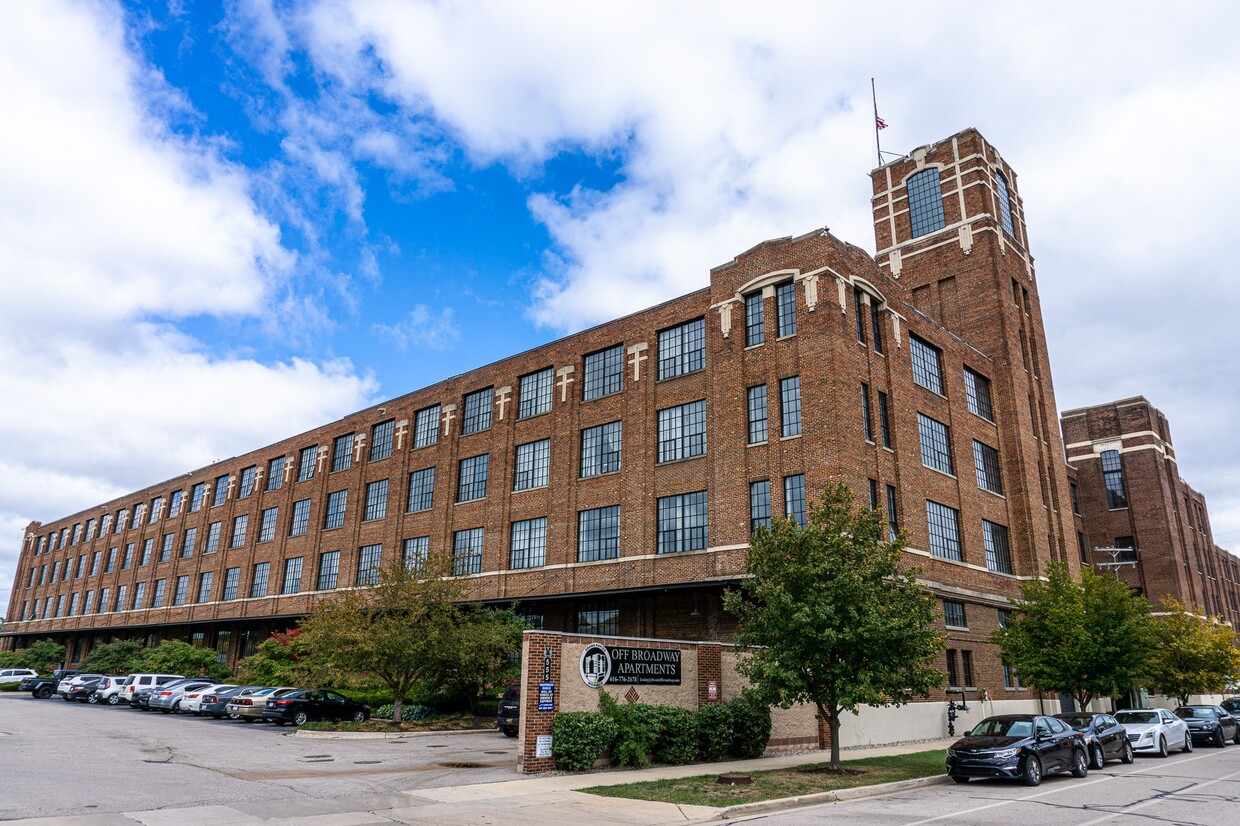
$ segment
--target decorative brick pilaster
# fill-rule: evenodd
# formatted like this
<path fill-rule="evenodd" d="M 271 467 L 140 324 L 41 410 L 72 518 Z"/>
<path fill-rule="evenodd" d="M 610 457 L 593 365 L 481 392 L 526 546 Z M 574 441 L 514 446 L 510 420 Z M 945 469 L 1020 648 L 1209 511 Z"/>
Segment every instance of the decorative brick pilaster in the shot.
<path fill-rule="evenodd" d="M 830 750 L 832 739 L 828 721 L 819 715 L 816 715 L 818 730 L 818 748 L 821 750 Z"/>
<path fill-rule="evenodd" d="M 541 735 L 552 735 L 552 723 L 562 699 L 561 667 L 562 638 L 559 634 L 528 630 L 523 636 L 521 695 L 521 715 L 519 735 L 518 770 L 523 773 L 535 773 L 552 770 L 556 763 L 552 757 L 536 758 L 537 738 Z M 545 664 L 549 661 L 550 680 L 555 686 L 554 698 L 556 708 L 552 711 L 538 711 L 538 687 L 546 675 Z"/>
<path fill-rule="evenodd" d="M 698 682 L 698 708 L 707 705 L 721 703 L 722 689 L 722 646 L 717 643 L 703 643 L 696 646 Z M 715 697 L 710 697 L 710 685 L 713 681 L 715 688 Z"/>

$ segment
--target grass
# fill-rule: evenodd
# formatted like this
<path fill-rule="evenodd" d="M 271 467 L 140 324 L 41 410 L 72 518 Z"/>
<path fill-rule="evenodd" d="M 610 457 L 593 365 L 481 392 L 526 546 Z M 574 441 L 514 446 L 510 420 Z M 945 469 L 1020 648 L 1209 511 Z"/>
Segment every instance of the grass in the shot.
<path fill-rule="evenodd" d="M 578 789 L 596 795 L 704 806 L 721 807 L 937 775 L 945 773 L 945 750 L 940 749 L 892 756 L 866 758 L 842 762 L 844 774 L 826 772 L 826 762 L 785 769 L 752 772 L 753 785 L 733 786 L 716 784 L 717 774 Z"/>
<path fill-rule="evenodd" d="M 419 720 L 394 723 L 390 720 L 373 718 L 362 723 L 344 722 L 311 722 L 299 727 L 304 730 L 318 731 L 367 732 L 417 732 L 496 729 L 495 717 L 477 717 L 468 713 L 450 713 Z"/>

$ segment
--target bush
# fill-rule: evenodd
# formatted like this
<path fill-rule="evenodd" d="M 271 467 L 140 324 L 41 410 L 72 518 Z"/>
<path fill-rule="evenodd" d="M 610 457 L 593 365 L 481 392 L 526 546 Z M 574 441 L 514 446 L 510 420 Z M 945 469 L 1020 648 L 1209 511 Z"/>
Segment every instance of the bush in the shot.
<path fill-rule="evenodd" d="M 617 725 L 607 714 L 599 712 L 565 712 L 557 715 L 553 722 L 553 748 L 558 768 L 573 770 L 589 769 L 615 739 L 617 734 Z"/>
<path fill-rule="evenodd" d="M 639 703 L 627 703 L 621 706 L 607 692 L 601 691 L 599 702 L 601 711 L 613 720 L 617 728 L 616 738 L 611 747 L 611 756 L 614 763 L 621 766 L 632 765 L 645 768 L 651 764 L 650 755 L 658 740 L 660 732 L 660 707 Z"/>
<path fill-rule="evenodd" d="M 5 692 L 15 692 L 19 690 L 19 682 L 12 682 L 10 683 L 6 683 L 0 684 L 0 691 Z"/>
<path fill-rule="evenodd" d="M 403 704 L 401 714 L 401 721 L 410 721 L 426 719 L 435 715 L 435 710 L 427 706 L 416 704 Z M 395 706 L 391 703 L 377 707 L 372 713 L 372 718 L 391 721 Z"/>
<path fill-rule="evenodd" d="M 731 748 L 733 754 L 742 759 L 751 759 L 761 757 L 764 753 L 770 737 L 772 725 L 769 705 L 759 699 L 751 691 L 746 691 L 729 703 L 733 734 Z"/>
<path fill-rule="evenodd" d="M 697 730 L 697 717 L 695 713 L 683 708 L 668 706 L 656 707 L 659 729 L 659 733 L 654 750 L 655 757 L 659 762 L 671 765 L 679 765 L 695 762 L 698 753 Z"/>
<path fill-rule="evenodd" d="M 732 718 L 730 708 L 723 704 L 710 704 L 700 708 L 697 713 L 696 730 L 699 760 L 706 762 L 719 762 L 726 758 L 733 739 Z"/>

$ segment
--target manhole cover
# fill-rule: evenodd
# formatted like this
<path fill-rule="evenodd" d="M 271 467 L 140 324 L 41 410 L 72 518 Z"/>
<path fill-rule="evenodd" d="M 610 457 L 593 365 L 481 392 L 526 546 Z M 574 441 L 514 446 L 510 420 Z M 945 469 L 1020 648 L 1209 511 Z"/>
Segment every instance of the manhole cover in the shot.
<path fill-rule="evenodd" d="M 425 747 L 427 748 L 434 749 L 441 748 L 445 748 L 447 744 L 430 744 Z"/>
<path fill-rule="evenodd" d="M 142 762 L 150 764 L 165 764 L 170 763 L 170 758 L 161 760 L 153 759 L 144 759 Z"/>
<path fill-rule="evenodd" d="M 459 768 L 463 769 L 470 768 L 481 768 L 486 767 L 486 764 L 464 761 L 457 761 L 453 762 L 446 762 L 439 764 L 443 767 L 450 768 Z"/>
<path fill-rule="evenodd" d="M 378 764 L 383 762 L 378 760 L 359 760 L 355 761 L 352 761 L 356 764 L 361 765 L 374 764 Z"/>

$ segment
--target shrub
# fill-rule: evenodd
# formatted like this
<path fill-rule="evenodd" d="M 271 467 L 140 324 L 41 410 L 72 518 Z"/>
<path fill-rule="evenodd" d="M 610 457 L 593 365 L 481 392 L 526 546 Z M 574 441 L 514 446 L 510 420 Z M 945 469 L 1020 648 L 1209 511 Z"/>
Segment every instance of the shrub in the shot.
<path fill-rule="evenodd" d="M 589 769 L 616 738 L 617 725 L 607 714 L 599 712 L 564 712 L 555 717 L 552 725 L 554 754 L 558 768 L 573 770 Z"/>
<path fill-rule="evenodd" d="M 617 733 L 611 749 L 611 756 L 614 763 L 621 766 L 632 765 L 645 768 L 651 764 L 650 756 L 659 738 L 660 732 L 660 711 L 659 707 L 641 703 L 629 703 L 622 706 L 615 704 L 612 718 L 617 728 Z"/>
<path fill-rule="evenodd" d="M 655 707 L 660 731 L 653 751 L 658 762 L 673 765 L 692 763 L 697 759 L 698 748 L 697 737 L 697 717 L 695 713 L 683 708 L 668 706 Z"/>
<path fill-rule="evenodd" d="M 705 762 L 719 762 L 726 758 L 733 739 L 732 717 L 729 706 L 722 704 L 712 704 L 701 707 L 697 713 L 697 723 L 696 728 L 699 759 Z"/>
<path fill-rule="evenodd" d="M 435 710 L 427 706 L 416 704 L 406 704 L 402 706 L 401 721 L 412 721 L 426 719 L 435 715 Z M 394 709 L 392 702 L 387 704 L 379 706 L 372 711 L 372 718 L 382 720 L 392 720 Z"/>
<path fill-rule="evenodd" d="M 770 737 L 772 725 L 769 705 L 757 698 L 756 694 L 746 691 L 729 703 L 733 734 L 731 748 L 733 754 L 742 759 L 751 759 L 761 757 L 764 753 Z"/>

